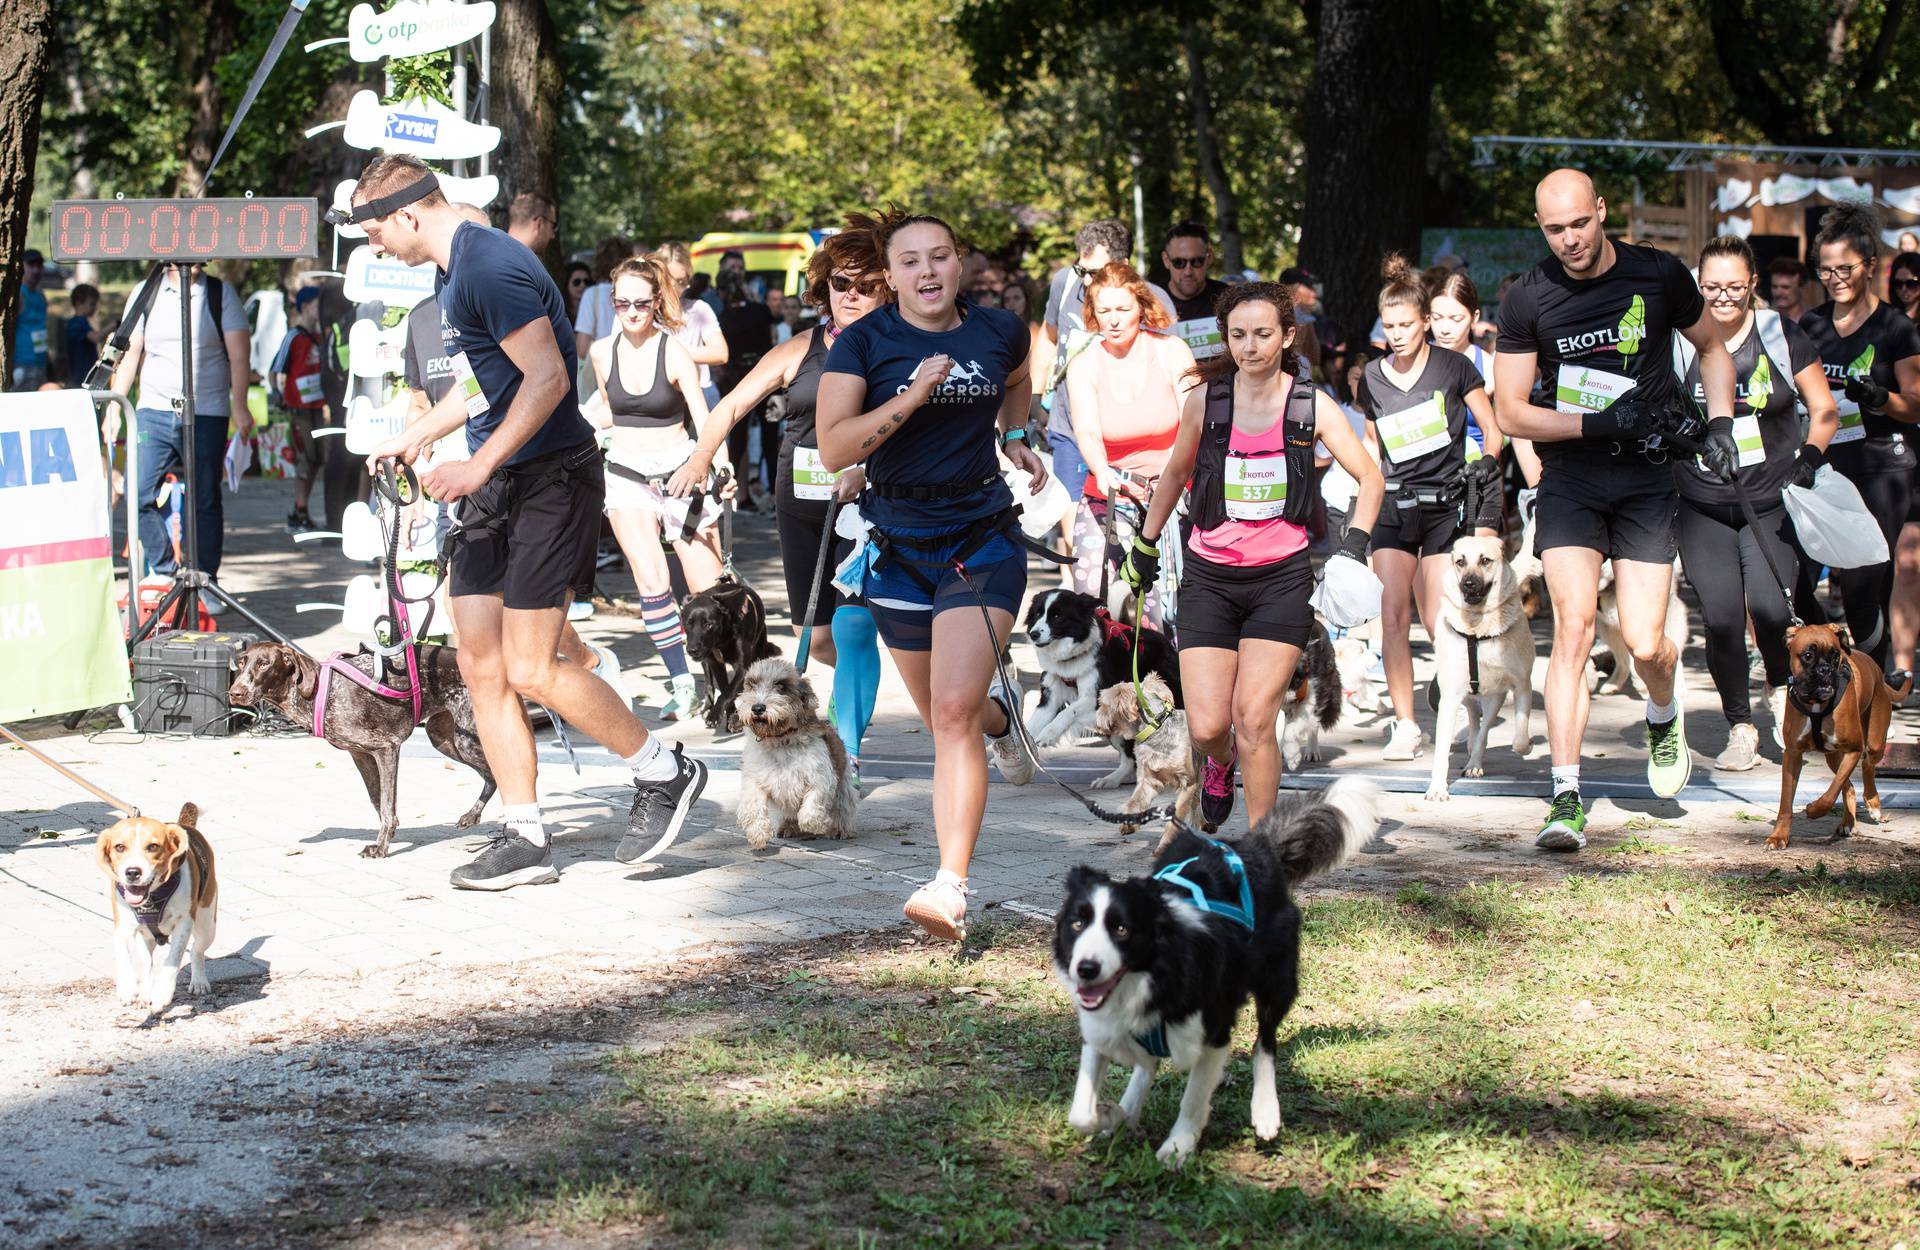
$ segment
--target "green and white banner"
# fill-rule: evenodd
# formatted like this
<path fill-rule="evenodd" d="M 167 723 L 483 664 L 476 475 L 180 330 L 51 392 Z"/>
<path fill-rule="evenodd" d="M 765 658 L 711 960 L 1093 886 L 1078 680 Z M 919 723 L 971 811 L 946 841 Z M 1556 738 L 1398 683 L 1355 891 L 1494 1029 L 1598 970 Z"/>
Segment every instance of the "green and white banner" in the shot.
<path fill-rule="evenodd" d="M 130 679 L 122 623 L 115 606 L 108 490 L 91 401 L 84 392 L 71 391 L 0 395 L 0 675 L 0 723 L 131 701 Z"/>

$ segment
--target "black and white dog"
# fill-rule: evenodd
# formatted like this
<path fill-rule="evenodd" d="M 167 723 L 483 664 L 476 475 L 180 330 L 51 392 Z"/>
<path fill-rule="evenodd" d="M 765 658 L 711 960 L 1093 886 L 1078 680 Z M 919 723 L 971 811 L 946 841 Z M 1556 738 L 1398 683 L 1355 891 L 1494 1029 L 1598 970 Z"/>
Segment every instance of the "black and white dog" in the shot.
<path fill-rule="evenodd" d="M 1296 770 L 1304 763 L 1321 761 L 1319 734 L 1324 729 L 1331 729 L 1340 720 L 1343 697 L 1343 683 L 1330 637 L 1324 625 L 1316 618 L 1308 641 L 1297 664 L 1292 684 L 1282 695 L 1280 732 L 1285 767 Z"/>
<path fill-rule="evenodd" d="M 1190 1074 L 1174 1126 L 1157 1153 L 1162 1163 L 1178 1169 L 1194 1151 L 1210 1116 L 1211 1100 L 1225 1070 L 1234 1023 L 1249 994 L 1255 1000 L 1257 1035 L 1253 1059 L 1252 1126 L 1261 1140 L 1274 1138 L 1281 1126 L 1275 1068 L 1275 1033 L 1296 996 L 1301 915 L 1290 888 L 1337 867 L 1374 836 L 1380 791 L 1364 780 L 1349 777 L 1318 795 L 1282 794 L 1273 810 L 1245 837 L 1226 844 L 1183 830 L 1156 856 L 1154 876 L 1117 880 L 1084 865 L 1071 871 L 1053 942 L 1055 974 L 1075 999 L 1083 1046 L 1069 1123 L 1085 1136 L 1137 1126 L 1152 1077 L 1162 1061 Z M 1128 1065 L 1133 1074 L 1117 1107 L 1100 1099 L 1109 1063 Z"/>
<path fill-rule="evenodd" d="M 1038 595 L 1029 606 L 1024 628 L 1034 646 L 1042 672 L 1041 696 L 1026 724 L 1037 746 L 1050 746 L 1072 741 L 1091 733 L 1101 690 L 1133 677 L 1133 629 L 1108 616 L 1095 596 L 1057 588 Z M 1165 635 L 1150 629 L 1141 632 L 1139 670 L 1142 679 L 1151 671 L 1167 681 L 1176 707 L 1183 707 L 1177 652 Z"/>

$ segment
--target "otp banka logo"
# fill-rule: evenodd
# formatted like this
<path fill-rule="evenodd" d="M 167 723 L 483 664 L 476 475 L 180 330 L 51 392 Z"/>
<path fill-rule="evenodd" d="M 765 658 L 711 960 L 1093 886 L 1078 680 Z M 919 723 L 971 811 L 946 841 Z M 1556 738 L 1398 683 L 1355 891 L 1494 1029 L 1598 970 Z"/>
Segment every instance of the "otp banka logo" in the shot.
<path fill-rule="evenodd" d="M 929 398 L 929 403 L 953 402 L 965 402 L 973 399 L 998 397 L 1002 392 L 1001 386 L 988 380 L 983 366 L 976 359 L 963 363 L 955 361 L 944 379 Z M 920 366 L 916 366 L 907 383 L 897 388 L 896 394 L 903 394 L 918 375 Z"/>
<path fill-rule="evenodd" d="M 385 138 L 396 139 L 429 144 L 436 142 L 439 123 L 437 119 L 395 112 L 388 112 L 385 119 Z"/>

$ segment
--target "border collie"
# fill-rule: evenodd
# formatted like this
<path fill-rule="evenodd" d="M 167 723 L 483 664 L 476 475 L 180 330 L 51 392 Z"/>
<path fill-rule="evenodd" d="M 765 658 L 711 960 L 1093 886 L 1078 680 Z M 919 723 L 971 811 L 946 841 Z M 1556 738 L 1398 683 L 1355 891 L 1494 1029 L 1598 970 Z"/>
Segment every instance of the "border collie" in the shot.
<path fill-rule="evenodd" d="M 1132 681 L 1133 628 L 1106 616 L 1096 596 L 1055 588 L 1036 596 L 1026 613 L 1025 628 L 1037 654 L 1042 673 L 1041 695 L 1026 724 L 1037 746 L 1052 746 L 1078 739 L 1092 732 L 1100 692 L 1120 681 Z M 1140 638 L 1140 674 L 1157 673 L 1168 683 L 1176 707 L 1183 707 L 1177 652 L 1164 634 L 1147 628 Z M 1131 779 L 1131 759 L 1127 777 L 1112 784 L 1122 784 Z"/>
<path fill-rule="evenodd" d="M 1282 1127 L 1275 1072 L 1275 1033 L 1296 995 L 1301 915 L 1290 888 L 1339 866 L 1375 835 L 1380 792 L 1364 779 L 1346 778 L 1317 794 L 1281 794 L 1272 812 L 1244 838 L 1226 844 L 1183 830 L 1154 859 L 1154 875 L 1117 881 L 1089 866 L 1073 868 L 1056 922 L 1053 953 L 1056 976 L 1074 998 L 1083 1044 L 1068 1123 L 1084 1136 L 1138 1126 L 1150 1082 L 1162 1060 L 1190 1074 L 1175 1124 L 1156 1155 L 1168 1167 L 1179 1168 L 1196 1149 L 1227 1063 L 1235 1019 L 1250 994 L 1256 1005 L 1257 1035 L 1253 1058 L 1252 1126 L 1258 1139 L 1272 1139 Z M 1109 1062 L 1129 1066 L 1133 1074 L 1117 1107 L 1099 1098 Z M 1233 915 L 1250 902 L 1251 928 Z"/>

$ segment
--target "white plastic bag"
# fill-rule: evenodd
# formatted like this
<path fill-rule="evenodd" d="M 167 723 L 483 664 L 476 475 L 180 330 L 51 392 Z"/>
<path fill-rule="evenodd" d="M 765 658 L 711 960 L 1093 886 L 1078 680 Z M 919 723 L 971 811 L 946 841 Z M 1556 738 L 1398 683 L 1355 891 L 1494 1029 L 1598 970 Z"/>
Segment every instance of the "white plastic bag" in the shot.
<path fill-rule="evenodd" d="M 1885 563 L 1891 556 L 1878 521 L 1867 509 L 1856 487 L 1829 465 L 1819 468 L 1812 489 L 1790 485 L 1784 489 L 1784 504 L 1794 524 L 1801 549 L 1814 561 L 1838 569 L 1865 567 Z"/>
<path fill-rule="evenodd" d="M 1332 629 L 1353 629 L 1380 616 L 1383 595 L 1383 584 L 1366 566 L 1350 556 L 1342 554 L 1334 556 L 1326 562 L 1320 582 L 1309 602 Z"/>
<path fill-rule="evenodd" d="M 1023 468 L 1006 466 L 1002 475 L 1021 510 L 1020 527 L 1029 538 L 1039 540 L 1047 537 L 1074 505 L 1074 501 L 1056 477 L 1049 472 L 1045 484 L 1037 495 L 1032 492 L 1032 475 Z"/>

